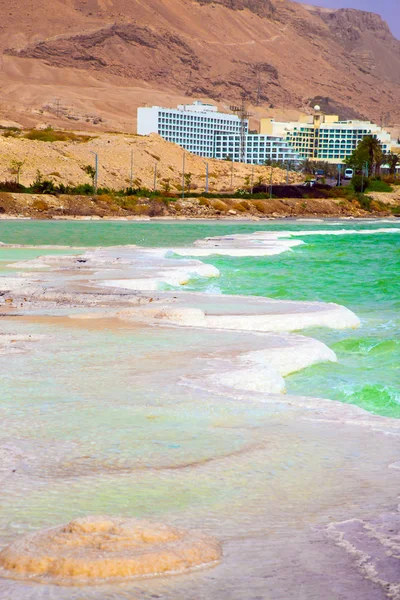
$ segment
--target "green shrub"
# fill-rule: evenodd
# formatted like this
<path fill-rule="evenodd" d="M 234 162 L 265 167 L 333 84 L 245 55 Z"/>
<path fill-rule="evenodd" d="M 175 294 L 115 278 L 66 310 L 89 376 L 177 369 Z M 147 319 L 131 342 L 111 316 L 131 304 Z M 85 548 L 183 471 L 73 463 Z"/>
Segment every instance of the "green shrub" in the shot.
<path fill-rule="evenodd" d="M 367 211 L 371 211 L 371 205 L 372 199 L 369 197 L 363 194 L 357 194 L 357 200 L 361 208 Z"/>
<path fill-rule="evenodd" d="M 352 178 L 351 183 L 353 190 L 357 193 L 361 193 L 365 192 L 368 188 L 369 183 L 369 179 L 358 174 L 355 174 Z"/>
<path fill-rule="evenodd" d="M 368 188 L 367 188 L 369 192 L 392 192 L 393 188 L 385 181 L 383 181 L 379 179 L 371 179 L 368 184 Z"/>
<path fill-rule="evenodd" d="M 18 193 L 22 193 L 27 191 L 27 189 L 22 185 L 14 181 L 2 181 L 4 182 L 0 182 L 0 192 Z"/>
<path fill-rule="evenodd" d="M 56 188 L 52 180 L 43 179 L 42 173 L 37 169 L 36 179 L 30 187 L 30 192 L 33 193 L 48 194 L 52 194 L 56 192 Z"/>
<path fill-rule="evenodd" d="M 87 142 L 94 138 L 92 136 L 77 134 L 67 131 L 56 131 L 49 127 L 45 129 L 41 130 L 33 129 L 25 133 L 23 137 L 30 140 L 48 142 L 53 143 L 51 142 L 66 141 Z"/>

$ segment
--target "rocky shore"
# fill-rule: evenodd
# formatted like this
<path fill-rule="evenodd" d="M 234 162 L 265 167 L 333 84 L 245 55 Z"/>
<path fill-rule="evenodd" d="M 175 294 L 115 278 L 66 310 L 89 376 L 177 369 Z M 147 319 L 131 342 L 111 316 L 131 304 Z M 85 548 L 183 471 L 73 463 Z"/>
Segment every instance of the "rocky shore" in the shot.
<path fill-rule="evenodd" d="M 187 198 L 183 199 L 169 198 L 151 198 L 131 197 L 119 199 L 107 195 L 97 196 L 85 196 L 0 193 L 0 219 L 15 218 L 50 219 L 98 219 L 147 220 L 151 218 L 184 219 L 248 219 L 257 220 L 266 218 L 319 217 L 387 217 L 394 216 L 398 207 L 400 211 L 400 199 L 394 198 L 379 200 L 375 192 L 368 211 L 357 201 L 350 201 L 344 198 L 314 198 L 260 199 L 242 200 L 238 198 Z"/>

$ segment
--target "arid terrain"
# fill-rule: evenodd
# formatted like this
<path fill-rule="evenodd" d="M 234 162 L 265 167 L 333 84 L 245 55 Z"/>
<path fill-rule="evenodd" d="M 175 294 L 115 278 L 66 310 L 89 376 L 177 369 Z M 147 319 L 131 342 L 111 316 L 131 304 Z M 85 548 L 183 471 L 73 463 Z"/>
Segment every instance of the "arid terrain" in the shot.
<path fill-rule="evenodd" d="M 34 181 L 38 172 L 55 183 L 73 186 L 92 182 L 84 169 L 86 165 L 94 165 L 94 153 L 98 154 L 98 186 L 116 189 L 129 188 L 131 177 L 131 157 L 132 159 L 132 183 L 134 187 L 145 187 L 153 190 L 155 182 L 157 191 L 174 192 L 182 190 L 182 174 L 183 150 L 175 144 L 164 141 L 159 135 L 142 136 L 123 134 L 97 134 L 83 136 L 72 132 L 51 132 L 55 137 L 59 134 L 72 138 L 65 141 L 44 142 L 25 138 L 32 133 L 37 136 L 41 130 L 29 132 L 0 131 L 0 181 L 17 180 L 13 165 L 18 161 L 23 163 L 19 178 L 21 183 L 28 186 Z M 253 183 L 284 183 L 288 177 L 289 184 L 299 182 L 305 178 L 302 174 L 291 172 L 287 174 L 285 170 L 258 165 L 253 166 L 241 163 L 232 163 L 228 161 L 208 160 L 210 192 L 232 191 Z M 206 162 L 202 157 L 185 152 L 185 171 L 186 175 L 185 186 L 194 191 L 203 192 L 206 185 Z"/>
<path fill-rule="evenodd" d="M 317 100 L 324 109 L 348 117 L 361 116 L 396 127 L 400 122 L 400 42 L 393 37 L 387 24 L 377 15 L 355 10 L 323 10 L 286 0 L 149 0 L 145 3 L 133 0 L 22 0 L 17 3 L 6 0 L 0 0 L 0 120 L 7 123 L 15 121 L 26 127 L 47 123 L 106 131 L 115 130 L 134 133 L 136 129 L 136 108 L 141 105 L 154 104 L 173 106 L 180 102 L 199 98 L 216 102 L 222 110 L 227 110 L 245 94 L 254 122 L 261 116 L 293 118 L 302 112 L 306 114 Z"/>

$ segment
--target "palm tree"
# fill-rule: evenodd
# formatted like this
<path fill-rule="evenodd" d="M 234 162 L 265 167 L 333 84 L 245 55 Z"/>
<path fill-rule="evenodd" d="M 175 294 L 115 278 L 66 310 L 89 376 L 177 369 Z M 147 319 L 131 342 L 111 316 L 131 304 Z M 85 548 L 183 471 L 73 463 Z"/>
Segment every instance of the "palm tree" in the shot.
<path fill-rule="evenodd" d="M 391 152 L 385 155 L 385 160 L 389 166 L 389 171 L 392 176 L 396 173 L 396 167 L 399 162 L 400 158 L 398 154 Z"/>
<path fill-rule="evenodd" d="M 362 145 L 364 149 L 368 156 L 368 163 L 370 170 L 374 172 L 379 171 L 383 161 L 383 152 L 382 147 L 378 139 L 371 135 L 366 135 L 359 144 L 359 148 Z"/>

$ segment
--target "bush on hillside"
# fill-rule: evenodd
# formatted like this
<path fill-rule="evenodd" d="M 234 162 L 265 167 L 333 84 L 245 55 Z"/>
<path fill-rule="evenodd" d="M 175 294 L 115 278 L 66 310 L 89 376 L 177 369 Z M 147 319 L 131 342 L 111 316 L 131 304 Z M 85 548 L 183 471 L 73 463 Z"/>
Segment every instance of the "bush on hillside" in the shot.
<path fill-rule="evenodd" d="M 360 193 L 361 194 L 357 194 L 357 201 L 362 209 L 363 209 L 370 212 L 372 210 L 371 205 L 372 199 L 369 197 L 365 195 Z"/>
<path fill-rule="evenodd" d="M 50 126 L 48 128 L 41 130 L 32 129 L 24 134 L 23 137 L 30 140 L 46 142 L 71 141 L 77 141 L 75 142 L 85 143 L 94 138 L 93 136 L 77 134 L 69 131 L 59 131 L 53 130 Z"/>
<path fill-rule="evenodd" d="M 28 191 L 24 186 L 14 181 L 2 181 L 4 182 L 0 182 L 0 192 L 18 193 L 22 193 Z"/>

